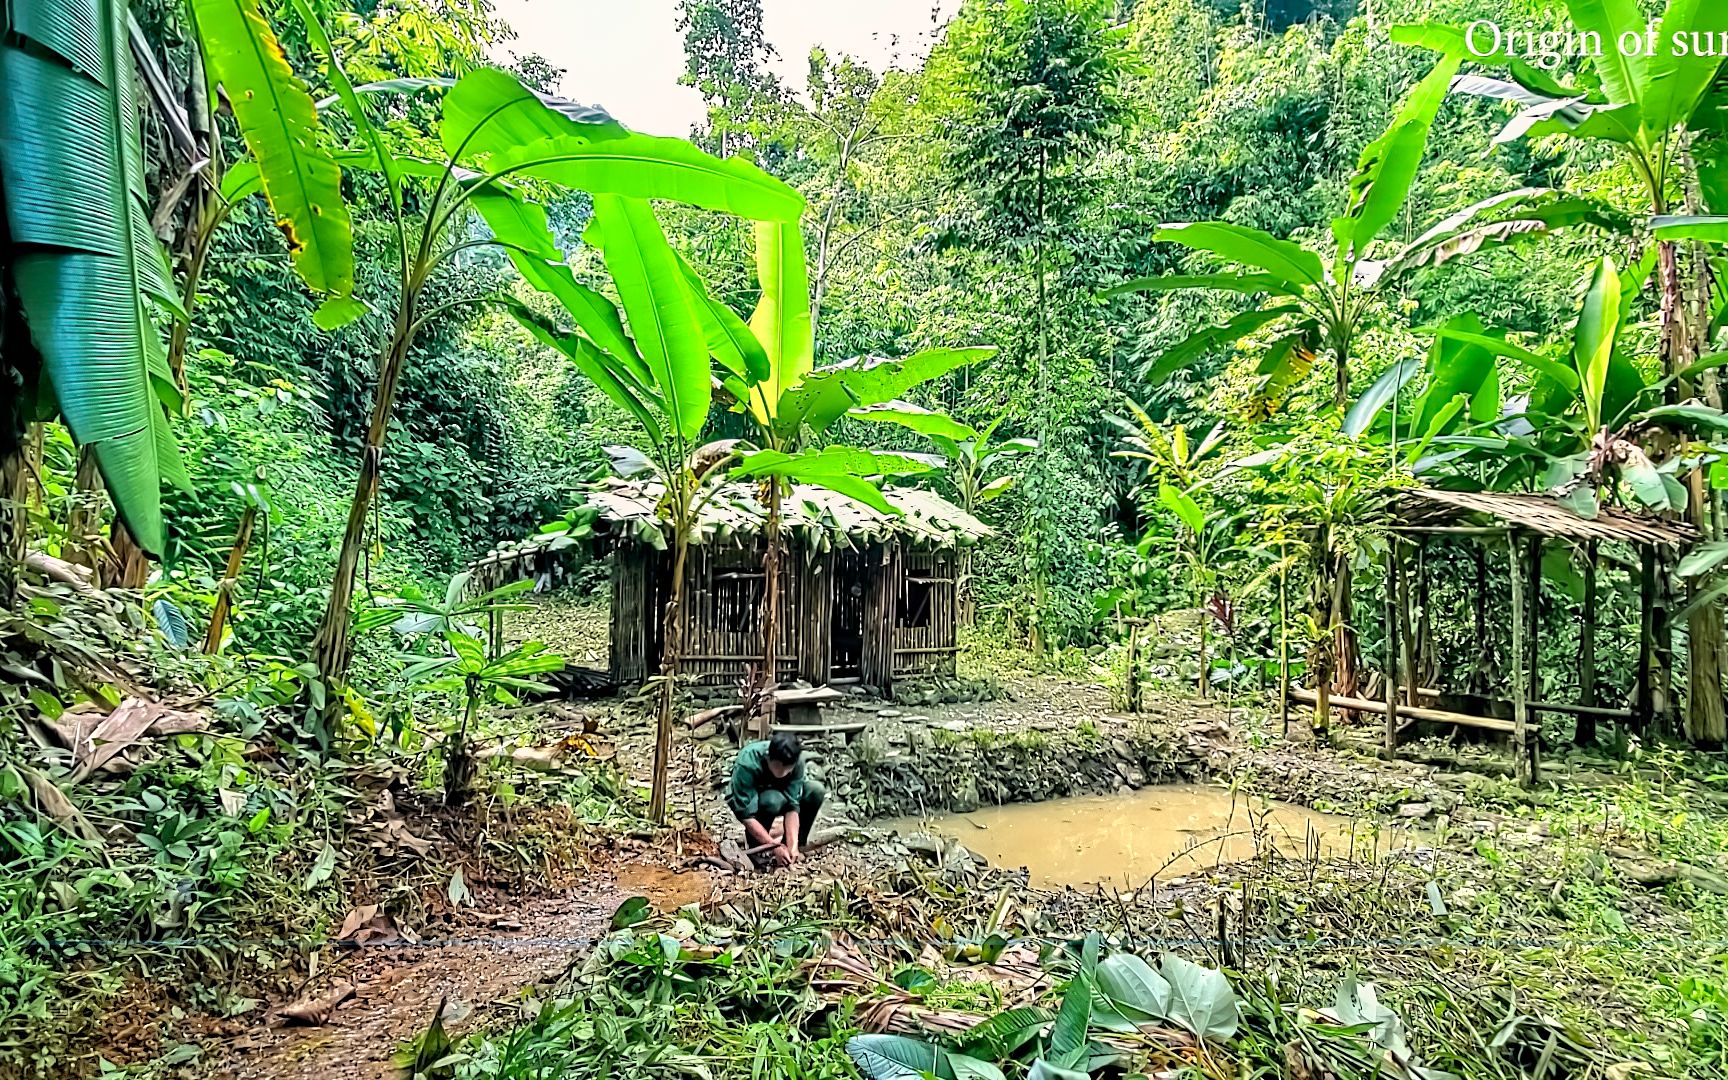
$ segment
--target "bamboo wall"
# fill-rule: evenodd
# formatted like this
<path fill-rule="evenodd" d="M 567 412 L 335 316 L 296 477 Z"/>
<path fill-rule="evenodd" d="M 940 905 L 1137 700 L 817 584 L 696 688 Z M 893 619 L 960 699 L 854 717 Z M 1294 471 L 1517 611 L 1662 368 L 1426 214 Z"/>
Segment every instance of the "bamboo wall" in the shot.
<path fill-rule="evenodd" d="M 611 632 L 610 669 L 613 681 L 621 685 L 641 684 L 651 676 L 658 657 L 660 604 L 656 602 L 656 553 L 652 549 L 637 545 L 627 545 L 614 549 L 611 562 Z"/>
<path fill-rule="evenodd" d="M 893 674 L 895 678 L 928 675 L 954 675 L 957 650 L 957 554 L 952 551 L 906 551 L 900 557 L 893 634 Z"/>
<path fill-rule="evenodd" d="M 955 552 L 902 552 L 897 545 L 821 553 L 793 544 L 783 553 L 779 579 L 781 613 L 776 668 L 780 683 L 803 679 L 819 686 L 833 679 L 854 678 L 885 692 L 896 677 L 954 673 L 957 614 L 957 557 Z M 711 686 L 742 686 L 748 667 L 762 663 L 760 616 L 763 582 L 761 549 L 703 544 L 691 548 L 687 558 L 684 602 L 687 621 L 682 669 L 699 684 Z M 612 670 L 619 683 L 642 682 L 658 668 L 663 598 L 669 590 L 670 554 L 628 544 L 616 550 L 613 563 Z M 928 616 L 912 619 L 920 625 L 901 625 L 923 601 Z"/>

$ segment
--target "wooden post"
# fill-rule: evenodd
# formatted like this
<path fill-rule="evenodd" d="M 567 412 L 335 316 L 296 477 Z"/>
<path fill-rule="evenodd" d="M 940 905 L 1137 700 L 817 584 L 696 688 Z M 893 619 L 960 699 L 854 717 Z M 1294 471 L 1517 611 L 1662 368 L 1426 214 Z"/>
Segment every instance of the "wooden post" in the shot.
<path fill-rule="evenodd" d="M 1283 737 L 1288 737 L 1290 715 L 1289 710 L 1290 701 L 1288 639 L 1288 605 L 1287 584 L 1288 566 L 1280 568 L 1279 582 L 1280 586 L 1279 600 L 1280 604 L 1280 646 L 1279 701 L 1281 726 Z"/>
<path fill-rule="evenodd" d="M 1421 683 L 1421 671 L 1417 663 L 1416 644 L 1411 607 L 1411 586 L 1403 566 L 1395 567 L 1398 631 L 1401 650 L 1403 679 L 1402 683 L 1406 704 L 1412 706 L 1418 705 L 1417 691 Z M 1418 557 L 1417 566 L 1420 567 L 1421 540 L 1416 542 Z M 1394 545 L 1394 559 L 1398 557 Z"/>
<path fill-rule="evenodd" d="M 1653 547 L 1643 546 L 1639 548 L 1640 566 L 1639 582 L 1640 596 L 1639 651 L 1636 673 L 1636 697 L 1634 709 L 1638 731 L 1647 734 L 1653 718 L 1652 681 L 1655 593 L 1655 560 Z"/>
<path fill-rule="evenodd" d="M 1662 550 L 1653 547 L 1651 551 L 1653 587 L 1652 632 L 1652 711 L 1657 730 L 1667 733 L 1677 732 L 1673 683 L 1674 666 L 1673 653 L 1672 616 L 1673 592 Z"/>
<path fill-rule="evenodd" d="M 1386 578 L 1384 662 L 1385 674 L 1384 757 L 1390 761 L 1396 757 L 1399 693 L 1399 650 L 1400 584 L 1398 539 L 1394 535 L 1390 540 L 1386 558 Z"/>
<path fill-rule="evenodd" d="M 1540 712 L 1530 704 L 1543 700 L 1540 672 L 1539 644 L 1540 640 L 1543 537 L 1534 533 L 1527 538 L 1529 577 L 1529 596 L 1527 608 L 1528 630 L 1524 668 L 1527 680 L 1526 707 L 1528 722 L 1525 745 L 1520 748 L 1528 774 L 1528 783 L 1533 785 L 1539 778 L 1540 769 L 1539 760 L 1541 740 Z"/>
<path fill-rule="evenodd" d="M 1597 588 L 1597 563 L 1599 542 L 1592 540 L 1585 545 L 1584 593 L 1580 624 L 1579 661 L 1579 704 L 1588 708 L 1596 707 L 1596 662 L 1595 651 Z M 1595 714 L 1586 712 L 1577 715 L 1574 737 L 1575 746 L 1589 746 L 1595 743 L 1597 736 Z"/>
<path fill-rule="evenodd" d="M 1514 532 L 1507 530 L 1508 559 L 1511 601 L 1511 681 L 1514 715 L 1514 731 L 1513 746 L 1515 757 L 1515 768 L 1521 782 L 1529 783 L 1526 774 L 1528 759 L 1525 752 L 1528 738 L 1528 715 L 1526 701 L 1525 652 L 1525 612 L 1526 596 L 1520 573 L 1520 555 Z"/>

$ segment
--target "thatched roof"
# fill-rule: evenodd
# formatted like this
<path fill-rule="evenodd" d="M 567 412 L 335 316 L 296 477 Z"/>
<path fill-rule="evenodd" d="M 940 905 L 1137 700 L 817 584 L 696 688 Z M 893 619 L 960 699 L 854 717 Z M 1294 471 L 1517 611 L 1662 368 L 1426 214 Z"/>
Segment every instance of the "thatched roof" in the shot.
<path fill-rule="evenodd" d="M 1636 545 L 1688 548 L 1698 540 L 1697 532 L 1685 523 L 1640 515 L 1618 508 L 1602 506 L 1595 517 L 1584 518 L 1550 495 L 1527 493 L 1450 491 L 1421 487 L 1396 491 L 1395 514 L 1398 524 L 1418 526 L 1501 523 L 1549 537 L 1585 542 L 1594 540 L 1620 541 Z"/>
<path fill-rule="evenodd" d="M 782 532 L 797 537 L 815 548 L 854 547 L 895 539 L 912 547 L 931 548 L 967 547 L 990 535 L 992 531 L 975 517 L 929 490 L 910 488 L 883 488 L 883 496 L 900 514 L 887 514 L 849 497 L 812 485 L 794 485 L 781 504 Z M 667 542 L 657 507 L 664 490 L 659 483 L 611 478 L 595 485 L 584 502 L 616 536 L 660 548 Z M 754 482 L 728 482 L 704 496 L 692 542 L 698 544 L 734 542 L 761 533 L 767 517 Z"/>

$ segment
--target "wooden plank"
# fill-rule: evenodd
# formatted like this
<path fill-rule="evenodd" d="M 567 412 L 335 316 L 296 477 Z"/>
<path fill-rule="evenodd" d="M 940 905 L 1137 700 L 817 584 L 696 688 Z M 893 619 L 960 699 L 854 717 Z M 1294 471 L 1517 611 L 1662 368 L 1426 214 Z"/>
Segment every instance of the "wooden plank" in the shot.
<path fill-rule="evenodd" d="M 813 704 L 830 703 L 842 700 L 848 695 L 828 687 L 813 687 L 781 690 L 775 691 L 771 696 L 773 701 L 779 704 Z"/>
<path fill-rule="evenodd" d="M 1515 727 L 1513 721 L 1428 708 L 1403 706 L 1397 710 L 1400 717 L 1483 729 L 1509 734 L 1514 733 Z M 1328 703 L 1335 708 L 1384 714 L 1386 707 L 1384 702 L 1360 698 L 1331 695 Z M 1290 691 L 1291 699 L 1306 704 L 1316 704 L 1318 696 L 1315 691 L 1294 686 Z"/>

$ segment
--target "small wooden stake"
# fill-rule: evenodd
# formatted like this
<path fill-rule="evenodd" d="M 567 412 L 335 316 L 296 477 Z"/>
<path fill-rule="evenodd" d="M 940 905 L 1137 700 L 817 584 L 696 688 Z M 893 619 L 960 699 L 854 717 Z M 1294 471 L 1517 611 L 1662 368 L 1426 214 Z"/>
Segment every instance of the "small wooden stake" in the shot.
<path fill-rule="evenodd" d="M 1288 607 L 1287 582 L 1288 566 L 1280 570 L 1279 580 L 1280 588 L 1279 600 L 1280 604 L 1280 654 L 1279 699 L 1282 734 L 1288 737 L 1290 715 L 1289 710 L 1290 701 L 1288 639 Z"/>

